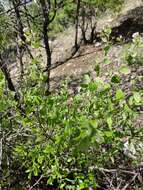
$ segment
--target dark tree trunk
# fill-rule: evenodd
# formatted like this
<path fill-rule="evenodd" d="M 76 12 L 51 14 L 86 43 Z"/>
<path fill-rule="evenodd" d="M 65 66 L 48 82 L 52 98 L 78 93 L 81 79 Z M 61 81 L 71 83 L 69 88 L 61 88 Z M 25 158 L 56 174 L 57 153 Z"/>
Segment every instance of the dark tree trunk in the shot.
<path fill-rule="evenodd" d="M 16 90 L 12 80 L 9 72 L 7 68 L 7 64 L 3 63 L 3 60 L 0 54 L 0 66 L 3 73 L 7 82 L 8 86 L 8 88 L 12 91 L 16 92 Z"/>
<path fill-rule="evenodd" d="M 50 5 L 50 1 L 48 1 L 48 6 L 45 0 L 40 0 L 41 8 L 42 8 L 43 22 L 43 37 L 45 49 L 47 58 L 46 64 L 47 70 L 47 82 L 46 80 L 47 84 L 46 91 L 48 94 L 50 91 L 50 69 L 49 69 L 51 66 L 51 52 L 49 43 L 48 28 L 50 22 L 49 19 L 49 13 Z"/>
<path fill-rule="evenodd" d="M 26 37 L 24 33 L 24 28 L 20 12 L 19 8 L 20 4 L 20 0 L 12 0 L 12 2 L 16 18 L 17 23 L 17 27 L 19 35 L 20 38 L 23 43 L 23 44 L 18 48 L 23 49 L 19 51 L 21 51 L 24 49 L 26 49 L 32 60 L 33 58 L 33 56 L 28 46 L 26 41 Z"/>
<path fill-rule="evenodd" d="M 86 24 L 85 16 L 86 12 L 85 14 L 85 8 L 83 5 L 81 12 L 81 22 L 80 26 L 82 34 L 82 39 L 84 44 L 87 44 L 88 42 L 87 37 L 86 39 L 86 34 L 88 26 L 87 22 Z"/>
<path fill-rule="evenodd" d="M 77 0 L 77 5 L 76 14 L 76 18 L 75 22 L 76 20 L 75 27 L 75 48 L 78 49 L 78 40 L 79 26 L 79 18 L 80 4 L 80 0 Z"/>
<path fill-rule="evenodd" d="M 88 41 L 92 44 L 96 38 L 96 33 L 95 35 L 96 31 L 95 33 L 96 26 L 92 26 L 94 27 L 91 27 L 90 40 Z"/>

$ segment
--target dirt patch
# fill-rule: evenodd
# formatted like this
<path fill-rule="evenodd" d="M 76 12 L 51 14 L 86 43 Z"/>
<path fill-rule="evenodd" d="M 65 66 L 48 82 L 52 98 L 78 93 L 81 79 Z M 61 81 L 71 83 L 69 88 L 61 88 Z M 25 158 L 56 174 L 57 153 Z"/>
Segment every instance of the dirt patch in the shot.
<path fill-rule="evenodd" d="M 61 80 L 67 77 L 80 78 L 81 75 L 88 72 L 92 72 L 93 71 L 96 59 L 96 57 L 101 57 L 102 55 L 102 50 L 101 46 L 97 47 L 94 45 L 90 45 L 92 46 L 82 46 L 80 50 L 71 60 L 60 66 L 51 71 L 51 81 L 52 89 L 54 86 L 58 86 L 59 83 L 60 85 Z"/>

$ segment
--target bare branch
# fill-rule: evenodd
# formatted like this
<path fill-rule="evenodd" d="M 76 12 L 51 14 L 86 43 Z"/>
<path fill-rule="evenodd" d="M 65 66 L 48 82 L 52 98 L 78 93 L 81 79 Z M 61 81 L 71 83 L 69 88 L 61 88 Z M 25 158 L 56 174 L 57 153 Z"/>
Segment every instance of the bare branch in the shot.
<path fill-rule="evenodd" d="M 43 177 L 43 176 L 42 174 L 38 180 L 37 180 L 35 184 L 30 187 L 29 190 L 31 190 L 36 186 L 37 186 L 39 182 L 40 182 Z"/>

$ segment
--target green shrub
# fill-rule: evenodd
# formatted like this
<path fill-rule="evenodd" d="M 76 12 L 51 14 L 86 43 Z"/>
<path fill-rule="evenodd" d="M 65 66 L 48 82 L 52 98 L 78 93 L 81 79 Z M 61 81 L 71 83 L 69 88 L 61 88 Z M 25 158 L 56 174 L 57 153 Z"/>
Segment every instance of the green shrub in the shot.
<path fill-rule="evenodd" d="M 58 96 L 57 94 L 46 97 L 43 94 L 42 88 L 40 84 L 35 87 L 25 88 L 21 90 L 21 102 L 19 103 L 23 108 L 24 112 L 17 108 L 17 104 L 13 99 L 14 94 L 5 95 L 1 87 L 1 99 L 3 100 L 0 105 L 1 111 L 1 115 L 5 115 L 1 119 L 1 124 L 3 132 L 5 135 L 4 158 L 9 157 L 11 164 L 11 169 L 20 167 L 28 177 L 30 181 L 33 176 L 38 176 L 43 175 L 47 180 L 47 184 L 52 185 L 58 189 L 84 189 L 88 188 L 95 189 L 98 187 L 98 177 L 96 171 L 97 168 L 104 167 L 110 167 L 118 165 L 118 160 L 124 151 L 124 138 L 128 138 L 129 142 L 137 137 L 140 143 L 141 133 L 134 129 L 132 121 L 137 116 L 137 112 L 133 109 L 135 105 L 139 106 L 142 102 L 141 94 L 134 94 L 131 101 L 126 100 L 126 94 L 120 89 L 117 83 L 114 84 L 114 80 L 110 83 L 105 83 L 100 80 L 92 81 L 89 75 L 85 75 L 83 82 L 81 85 L 80 92 L 74 96 L 70 95 L 67 88 L 63 88 Z M 5 162 L 4 169 L 5 177 L 12 172 L 10 170 L 8 173 L 9 167 Z M 140 156 L 135 157 L 135 161 L 140 162 Z M 125 159 L 129 159 L 126 154 Z M 33 75 L 33 71 L 29 77 Z M 10 177 L 10 181 L 14 178 Z M 41 81 L 43 80 L 41 75 Z M 36 74 L 34 78 L 35 81 Z"/>

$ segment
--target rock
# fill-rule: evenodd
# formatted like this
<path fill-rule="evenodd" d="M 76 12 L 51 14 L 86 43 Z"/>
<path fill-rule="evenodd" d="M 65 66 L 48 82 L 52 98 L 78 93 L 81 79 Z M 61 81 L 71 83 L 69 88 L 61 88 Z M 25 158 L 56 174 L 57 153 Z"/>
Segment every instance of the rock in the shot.
<path fill-rule="evenodd" d="M 102 30 L 108 26 L 109 27 L 112 29 L 111 36 L 111 38 L 114 38 L 122 36 L 124 38 L 128 40 L 129 39 L 131 39 L 133 34 L 137 32 L 138 32 L 143 34 L 143 1 L 137 0 L 135 2 L 129 5 L 130 4 L 127 4 L 123 5 L 124 8 L 118 16 L 114 16 L 113 18 L 110 18 L 106 20 L 105 19 L 103 24 L 101 21 L 97 24 L 97 32 L 101 32 Z M 101 25 L 100 22 L 102 23 Z"/>
<path fill-rule="evenodd" d="M 141 34 L 143 34 L 143 6 L 139 6 L 141 7 L 136 7 L 135 9 L 131 10 L 130 11 L 125 14 L 127 15 L 122 15 L 117 21 L 118 25 L 117 23 L 116 26 L 112 27 L 112 31 L 111 36 L 114 37 L 122 36 L 122 37 L 127 39 L 131 39 L 134 33 L 139 32 Z"/>

